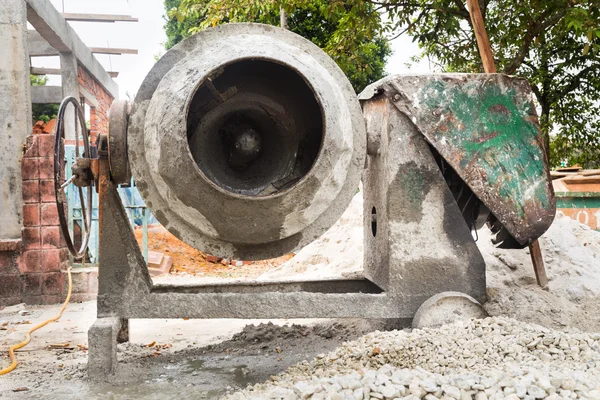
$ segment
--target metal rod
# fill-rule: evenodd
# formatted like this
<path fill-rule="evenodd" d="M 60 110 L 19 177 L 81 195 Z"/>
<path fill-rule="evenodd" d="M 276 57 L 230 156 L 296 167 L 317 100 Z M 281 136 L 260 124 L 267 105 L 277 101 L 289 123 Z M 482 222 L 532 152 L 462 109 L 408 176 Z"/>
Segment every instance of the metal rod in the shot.
<path fill-rule="evenodd" d="M 144 259 L 148 264 L 148 211 L 146 207 L 142 207 L 142 250 Z"/>

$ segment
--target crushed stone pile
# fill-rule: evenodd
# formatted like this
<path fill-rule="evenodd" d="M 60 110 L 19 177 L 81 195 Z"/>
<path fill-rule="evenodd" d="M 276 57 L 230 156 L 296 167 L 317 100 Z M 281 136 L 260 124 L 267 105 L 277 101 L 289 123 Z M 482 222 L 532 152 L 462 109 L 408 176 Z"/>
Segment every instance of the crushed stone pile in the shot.
<path fill-rule="evenodd" d="M 558 212 L 553 225 L 540 239 L 549 282 L 549 290 L 543 290 L 537 285 L 528 249 L 499 249 L 493 246 L 489 230 L 485 227 L 479 230 L 477 244 L 486 262 L 486 275 L 488 291 L 488 302 L 484 305 L 489 315 L 502 315 L 556 329 L 575 326 L 584 331 L 600 332 L 600 318 L 597 311 L 600 307 L 600 233 Z M 257 280 L 308 280 L 348 278 L 362 275 L 363 257 L 363 204 L 362 193 L 358 193 L 338 222 L 317 240 L 301 250 L 291 259 L 279 267 L 260 276 Z"/>
<path fill-rule="evenodd" d="M 253 399 L 330 399 L 334 400 L 359 399 L 514 399 L 600 399 L 600 333 L 584 333 L 578 330 L 558 331 L 504 317 L 492 317 L 481 320 L 463 321 L 433 329 L 405 331 L 372 332 L 353 342 L 347 342 L 331 353 L 320 355 L 312 361 L 301 362 L 263 384 L 258 384 L 228 396 L 230 400 Z"/>

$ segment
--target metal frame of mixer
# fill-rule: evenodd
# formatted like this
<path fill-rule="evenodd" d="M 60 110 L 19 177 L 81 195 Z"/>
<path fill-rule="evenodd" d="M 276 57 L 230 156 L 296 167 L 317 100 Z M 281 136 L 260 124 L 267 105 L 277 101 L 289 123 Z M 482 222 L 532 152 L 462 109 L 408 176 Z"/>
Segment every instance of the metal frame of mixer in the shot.
<path fill-rule="evenodd" d="M 389 77 L 369 87 L 359 96 L 367 129 L 366 161 L 363 173 L 364 273 L 362 277 L 313 281 L 247 281 L 202 284 L 197 281 L 178 285 L 153 283 L 117 190 L 118 185 L 130 177 L 127 145 L 130 110 L 128 102 L 116 101 L 111 108 L 109 133 L 98 138 L 98 159 L 89 159 L 86 151 L 73 167 L 74 183 L 81 188 L 95 186 L 99 197 L 99 276 L 97 320 L 89 330 L 88 376 L 93 380 L 107 380 L 117 367 L 117 343 L 128 340 L 128 320 L 135 318 L 262 318 L 360 318 L 411 319 L 423 301 L 442 292 L 462 292 L 480 301 L 485 299 L 485 263 L 472 237 L 473 226 L 481 223 L 480 212 L 473 204 L 484 204 L 521 239 L 539 236 L 547 227 L 554 213 L 550 181 L 541 151 L 541 135 L 529 97 L 530 89 L 524 81 L 500 75 L 444 74 Z M 500 121 L 516 122 L 525 129 L 517 139 L 500 131 L 482 140 L 475 135 L 485 130 L 482 122 L 469 113 L 482 103 L 481 113 L 496 113 Z M 482 156 L 495 151 L 500 146 L 513 150 L 516 139 L 522 153 L 506 154 L 516 160 L 514 166 L 527 165 L 517 181 L 495 176 L 493 181 L 487 177 L 501 170 L 502 157 Z M 502 201 L 505 194 L 519 196 L 530 186 L 539 192 L 523 203 Z M 440 103 L 415 107 L 415 99 L 439 99 Z M 517 214 L 523 210 L 540 223 L 531 224 Z M 451 181 L 462 184 L 457 194 L 453 186 Z M 445 101 L 454 93 L 456 101 Z M 538 160 L 536 165 L 527 164 L 532 159 Z M 469 148 L 462 143 L 477 143 Z M 448 174 L 453 170 L 460 179 Z M 449 146 L 446 140 L 458 140 Z M 57 182 L 57 195 L 62 187 Z"/>
<path fill-rule="evenodd" d="M 430 190 L 437 190 L 444 199 L 445 207 L 436 206 L 440 222 L 452 220 L 452 244 L 448 245 L 444 237 L 428 239 L 428 245 L 443 251 L 460 253 L 460 263 L 433 259 L 429 261 L 399 262 L 397 255 L 389 251 L 400 238 L 388 229 L 390 222 L 403 220 L 415 211 L 409 207 L 389 213 L 385 198 L 402 198 L 401 187 L 386 184 L 381 170 L 387 159 L 378 148 L 372 151 L 365 176 L 365 278 L 314 281 L 262 282 L 251 281 L 223 284 L 191 284 L 180 286 L 153 284 L 117 190 L 118 185 L 111 178 L 109 137 L 101 135 L 99 139 L 99 158 L 90 164 L 99 197 L 100 246 L 98 309 L 98 318 L 89 331 L 89 349 L 88 376 L 94 380 L 106 380 L 117 366 L 117 343 L 128 340 L 128 318 L 345 318 L 350 317 L 400 319 L 410 319 L 423 301 L 436 293 L 452 290 L 468 293 L 481 300 L 485 295 L 484 264 L 441 173 L 435 174 L 427 184 Z M 417 169 L 437 171 L 434 157 L 418 131 L 406 119 L 391 135 L 415 142 L 415 146 L 404 155 L 408 159 L 420 159 Z M 396 119 L 403 119 L 386 96 L 366 105 L 367 121 L 382 121 L 379 114 L 392 112 Z M 383 122 L 371 129 L 375 135 L 382 135 L 376 129 L 387 130 L 388 120 L 384 117 Z M 413 193 L 419 197 L 419 188 L 412 187 Z M 381 259 L 381 254 L 388 254 L 386 261 Z M 414 273 L 406 274 L 406 269 L 413 269 Z M 381 195 L 381 191 L 388 192 L 386 197 Z M 416 199 L 427 203 L 427 199 Z M 387 149 L 396 152 L 401 149 Z"/>

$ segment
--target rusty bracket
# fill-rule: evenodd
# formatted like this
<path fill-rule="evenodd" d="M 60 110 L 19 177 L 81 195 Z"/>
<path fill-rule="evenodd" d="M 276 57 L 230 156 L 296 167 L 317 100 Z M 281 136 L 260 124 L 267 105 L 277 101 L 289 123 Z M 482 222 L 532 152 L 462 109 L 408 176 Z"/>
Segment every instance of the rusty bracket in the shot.
<path fill-rule="evenodd" d="M 78 158 L 72 167 L 72 177 L 73 175 L 72 183 L 76 186 L 81 188 L 90 186 L 92 181 L 94 178 L 93 174 L 91 170 L 91 158 Z"/>

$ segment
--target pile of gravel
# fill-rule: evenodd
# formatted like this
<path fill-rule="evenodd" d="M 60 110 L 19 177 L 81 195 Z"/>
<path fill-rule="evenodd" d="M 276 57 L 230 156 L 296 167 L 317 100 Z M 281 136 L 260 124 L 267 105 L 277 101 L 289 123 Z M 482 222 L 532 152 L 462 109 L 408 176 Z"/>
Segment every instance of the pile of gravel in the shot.
<path fill-rule="evenodd" d="M 460 322 L 439 328 L 407 331 L 375 332 L 366 335 L 355 341 L 346 343 L 331 353 L 320 355 L 312 361 L 299 363 L 264 384 L 258 384 L 243 391 L 230 395 L 228 399 L 394 399 L 398 398 L 417 399 L 508 399 L 575 398 L 600 399 L 600 334 L 591 334 L 573 330 L 565 332 L 552 330 L 502 317 Z"/>

